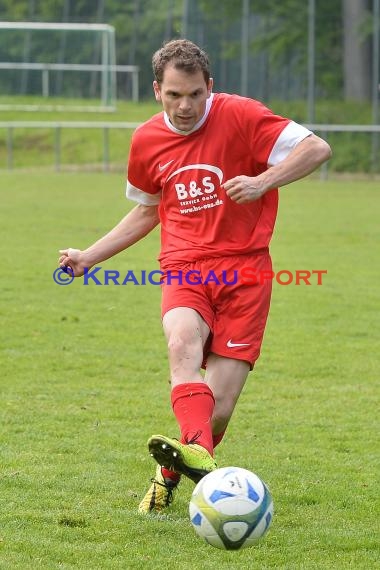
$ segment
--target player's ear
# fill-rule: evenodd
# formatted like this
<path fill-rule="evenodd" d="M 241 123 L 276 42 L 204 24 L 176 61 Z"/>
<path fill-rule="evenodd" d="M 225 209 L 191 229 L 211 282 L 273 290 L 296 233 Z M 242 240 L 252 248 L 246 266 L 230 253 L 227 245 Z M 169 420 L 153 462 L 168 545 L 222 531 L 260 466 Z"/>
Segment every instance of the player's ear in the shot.
<path fill-rule="evenodd" d="M 155 79 L 153 82 L 153 88 L 156 101 L 159 102 L 161 101 L 161 93 L 159 84 Z"/>
<path fill-rule="evenodd" d="M 210 77 L 208 82 L 207 91 L 207 96 L 210 97 L 212 91 L 213 85 L 213 78 Z"/>

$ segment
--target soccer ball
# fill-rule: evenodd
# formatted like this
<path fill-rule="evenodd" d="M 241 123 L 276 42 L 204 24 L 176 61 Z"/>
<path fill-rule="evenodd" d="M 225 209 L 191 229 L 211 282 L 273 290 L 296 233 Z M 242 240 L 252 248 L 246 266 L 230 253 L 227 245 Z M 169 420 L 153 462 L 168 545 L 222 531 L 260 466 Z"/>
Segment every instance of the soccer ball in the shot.
<path fill-rule="evenodd" d="M 245 469 L 237 467 L 224 467 L 211 472 L 201 479 L 195 488 L 192 494 L 189 507 L 190 519 L 193 526 L 198 535 L 211 545 L 220 549 L 235 550 L 252 546 L 264 535 L 270 526 L 273 515 L 273 503 L 271 495 L 264 482 L 255 474 Z"/>

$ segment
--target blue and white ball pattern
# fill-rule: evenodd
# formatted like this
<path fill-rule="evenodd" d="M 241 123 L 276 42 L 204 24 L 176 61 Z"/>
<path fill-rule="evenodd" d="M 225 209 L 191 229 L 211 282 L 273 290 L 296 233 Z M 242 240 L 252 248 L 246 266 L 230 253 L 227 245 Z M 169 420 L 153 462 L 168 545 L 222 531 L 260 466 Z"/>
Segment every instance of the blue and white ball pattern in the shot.
<path fill-rule="evenodd" d="M 214 471 L 205 476 L 196 486 L 191 497 L 189 508 L 191 522 L 197 534 L 212 546 L 222 549 L 235 550 L 252 546 L 266 533 L 271 523 L 273 515 L 273 503 L 271 495 L 266 485 L 257 475 L 250 471 L 239 467 L 225 467 Z"/>

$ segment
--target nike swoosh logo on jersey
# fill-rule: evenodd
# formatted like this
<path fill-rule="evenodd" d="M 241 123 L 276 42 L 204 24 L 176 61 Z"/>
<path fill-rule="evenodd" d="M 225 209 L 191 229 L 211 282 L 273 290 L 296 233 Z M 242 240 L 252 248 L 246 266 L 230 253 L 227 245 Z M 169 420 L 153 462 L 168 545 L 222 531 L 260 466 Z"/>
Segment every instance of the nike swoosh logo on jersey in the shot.
<path fill-rule="evenodd" d="M 159 171 L 161 172 L 167 168 L 174 160 L 170 160 L 170 161 L 166 163 L 163 165 L 159 164 L 158 167 Z"/>
<path fill-rule="evenodd" d="M 234 343 L 233 344 L 232 339 L 229 339 L 227 343 L 227 347 L 231 348 L 244 346 L 248 346 L 251 344 L 249 343 Z"/>

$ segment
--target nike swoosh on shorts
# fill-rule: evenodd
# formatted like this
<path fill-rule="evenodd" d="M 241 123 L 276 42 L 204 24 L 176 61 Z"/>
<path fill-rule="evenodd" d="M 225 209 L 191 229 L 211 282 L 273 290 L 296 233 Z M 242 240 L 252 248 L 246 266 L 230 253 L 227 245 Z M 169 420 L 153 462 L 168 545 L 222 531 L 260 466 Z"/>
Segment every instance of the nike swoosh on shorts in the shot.
<path fill-rule="evenodd" d="M 227 347 L 231 348 L 244 346 L 248 346 L 251 344 L 249 343 L 234 343 L 233 344 L 232 339 L 229 339 L 227 343 Z"/>

